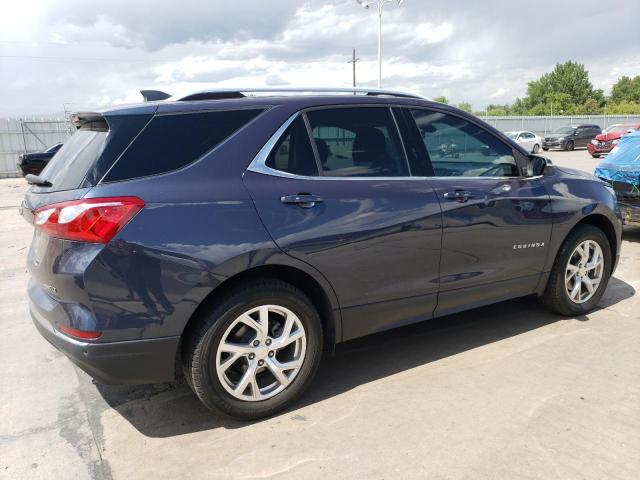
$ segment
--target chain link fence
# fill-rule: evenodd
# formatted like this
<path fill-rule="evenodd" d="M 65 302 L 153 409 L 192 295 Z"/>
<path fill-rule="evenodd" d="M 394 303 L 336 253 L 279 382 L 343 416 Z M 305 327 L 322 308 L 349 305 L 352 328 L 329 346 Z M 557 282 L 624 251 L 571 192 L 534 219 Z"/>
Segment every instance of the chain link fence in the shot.
<path fill-rule="evenodd" d="M 0 118 L 0 178 L 21 176 L 17 164 L 19 154 L 42 151 L 54 144 L 64 142 L 69 138 L 75 129 L 69 121 L 62 118 L 22 118 Z M 626 123 L 633 123 L 640 124 L 640 115 L 608 115 L 604 116 L 498 116 L 479 117 L 501 131 L 509 131 L 528 130 L 542 136 L 561 126 L 575 124 L 586 123 L 599 125 L 603 129 L 615 124 Z"/>
<path fill-rule="evenodd" d="M 68 139 L 75 129 L 69 121 L 59 118 L 0 118 L 0 178 L 21 176 L 17 163 L 19 154 L 42 151 L 57 143 L 63 143 Z"/>
<path fill-rule="evenodd" d="M 489 116 L 487 117 L 481 116 L 482 119 L 502 132 L 526 130 L 537 134 L 543 136 L 557 128 L 563 126 L 581 124 L 594 124 L 599 126 L 603 129 L 616 124 L 640 124 L 640 115 L 590 115 L 582 116 Z"/>

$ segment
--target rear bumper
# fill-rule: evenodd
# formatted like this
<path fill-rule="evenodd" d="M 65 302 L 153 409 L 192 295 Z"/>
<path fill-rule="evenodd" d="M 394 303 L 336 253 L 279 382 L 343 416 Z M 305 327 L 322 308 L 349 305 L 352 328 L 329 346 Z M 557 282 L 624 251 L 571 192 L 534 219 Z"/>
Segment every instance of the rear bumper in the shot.
<path fill-rule="evenodd" d="M 167 382 L 175 380 L 175 366 L 180 337 L 173 337 L 105 343 L 92 343 L 79 341 L 61 333 L 54 328 L 51 323 L 33 308 L 29 308 L 34 323 L 41 335 L 79 367 L 94 378 L 97 382 L 107 384 L 140 384 Z"/>

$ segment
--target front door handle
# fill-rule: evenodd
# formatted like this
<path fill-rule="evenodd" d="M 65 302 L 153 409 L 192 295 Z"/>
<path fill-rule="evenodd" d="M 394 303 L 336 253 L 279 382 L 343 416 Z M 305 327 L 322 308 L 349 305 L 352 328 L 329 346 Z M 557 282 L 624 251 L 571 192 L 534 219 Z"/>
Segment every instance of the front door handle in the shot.
<path fill-rule="evenodd" d="M 281 203 L 288 205 L 297 205 L 303 208 L 310 208 L 314 207 L 318 203 L 323 202 L 322 198 L 316 195 L 306 194 L 298 194 L 294 195 L 286 195 L 281 197 Z"/>
<path fill-rule="evenodd" d="M 444 193 L 444 199 L 451 200 L 460 202 L 464 202 L 468 201 L 468 199 L 473 197 L 473 193 L 469 191 L 459 190 Z"/>

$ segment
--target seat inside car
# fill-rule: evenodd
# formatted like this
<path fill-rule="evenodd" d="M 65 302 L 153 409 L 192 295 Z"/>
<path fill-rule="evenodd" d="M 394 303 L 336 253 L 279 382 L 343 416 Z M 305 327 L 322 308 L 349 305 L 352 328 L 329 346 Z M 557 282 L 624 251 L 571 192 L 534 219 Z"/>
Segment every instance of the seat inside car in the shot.
<path fill-rule="evenodd" d="M 357 132 L 352 145 L 352 157 L 354 165 L 359 166 L 368 167 L 378 170 L 382 169 L 396 171 L 396 166 L 392 164 L 392 159 L 387 155 L 386 140 L 384 134 L 379 130 L 373 127 L 366 127 L 361 129 Z"/>

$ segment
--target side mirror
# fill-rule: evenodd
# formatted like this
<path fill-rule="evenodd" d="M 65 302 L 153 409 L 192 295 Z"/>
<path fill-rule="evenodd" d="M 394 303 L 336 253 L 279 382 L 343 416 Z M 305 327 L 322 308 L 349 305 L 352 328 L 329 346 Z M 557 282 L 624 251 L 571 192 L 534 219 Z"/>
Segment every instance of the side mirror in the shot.
<path fill-rule="evenodd" d="M 538 176 L 543 174 L 547 166 L 552 165 L 552 161 L 548 158 L 532 154 L 527 157 L 528 162 L 524 173 L 523 171 L 525 177 L 531 177 Z"/>

